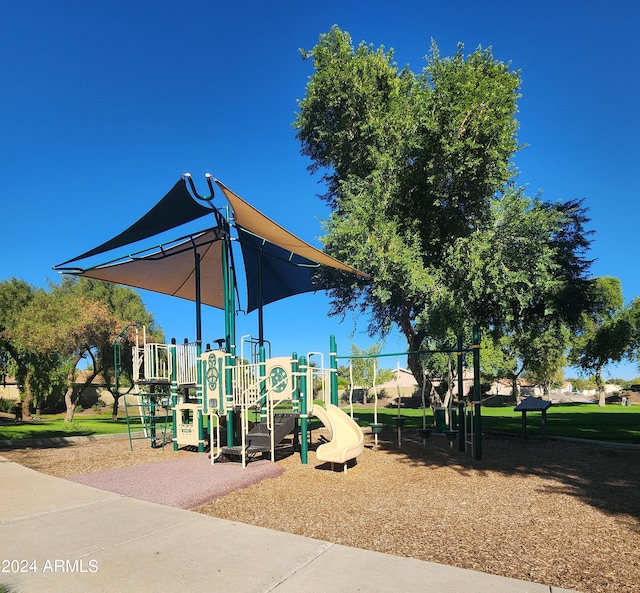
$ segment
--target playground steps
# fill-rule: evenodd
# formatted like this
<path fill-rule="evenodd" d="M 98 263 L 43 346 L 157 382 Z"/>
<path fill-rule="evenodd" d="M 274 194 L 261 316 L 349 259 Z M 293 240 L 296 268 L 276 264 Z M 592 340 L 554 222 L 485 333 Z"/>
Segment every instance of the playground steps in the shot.
<path fill-rule="evenodd" d="M 248 456 L 271 451 L 271 443 L 270 432 L 266 422 L 259 422 L 247 435 L 246 439 L 247 445 L 245 451 Z M 297 414 L 276 414 L 274 417 L 274 444 L 279 444 L 286 436 L 294 431 L 296 424 Z M 223 455 L 231 457 L 237 457 L 242 455 L 242 446 L 235 446 L 233 447 L 223 447 L 222 450 Z"/>
<path fill-rule="evenodd" d="M 138 394 L 128 394 L 123 397 L 130 447 L 133 451 L 133 441 L 139 439 L 149 440 L 152 448 L 164 448 L 165 444 L 171 441 L 171 428 L 169 424 L 169 412 L 170 408 L 167 396 L 162 394 L 142 392 Z"/>

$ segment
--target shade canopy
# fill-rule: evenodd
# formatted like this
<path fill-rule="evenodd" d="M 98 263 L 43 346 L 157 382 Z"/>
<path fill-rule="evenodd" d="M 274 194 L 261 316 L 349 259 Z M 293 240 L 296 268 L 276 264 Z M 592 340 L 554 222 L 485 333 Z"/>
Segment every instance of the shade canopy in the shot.
<path fill-rule="evenodd" d="M 280 247 L 283 251 L 295 254 L 309 261 L 328 266 L 366 277 L 367 275 L 315 248 L 291 233 L 264 215 L 228 188 L 218 180 L 214 180 L 221 189 L 233 209 L 235 222 L 242 227 L 261 237 L 267 242 Z"/>
<path fill-rule="evenodd" d="M 272 302 L 285 298 L 292 295 L 316 290 L 315 275 L 318 268 L 317 263 L 287 251 L 238 226 L 238 232 L 242 250 L 247 284 L 247 310 L 252 311 Z"/>
<path fill-rule="evenodd" d="M 67 264 L 107 252 L 154 236 L 215 212 L 212 208 L 198 203 L 192 198 L 186 186 L 185 178 L 181 178 L 167 194 L 147 213 L 127 229 L 115 237 L 91 250 L 73 258 L 54 268 L 58 268 Z"/>
<path fill-rule="evenodd" d="M 152 291 L 193 301 L 195 300 L 196 290 L 195 257 L 199 254 L 200 262 L 200 293 L 201 303 L 224 310 L 224 294 L 222 280 L 223 267 L 221 235 L 220 229 L 214 228 L 184 239 L 168 249 L 158 248 L 140 257 L 130 256 L 118 262 L 94 267 L 83 271 L 80 275 L 86 277 Z"/>
<path fill-rule="evenodd" d="M 229 225 L 209 202 L 206 206 L 197 202 L 189 192 L 184 177 L 162 199 L 157 205 L 130 227 L 112 239 L 87 252 L 54 267 L 60 271 L 152 291 L 194 301 L 198 300 L 196 277 L 196 255 L 199 256 L 200 280 L 200 302 L 224 310 L 224 274 L 226 265 L 223 258 L 222 240 L 229 237 Z M 247 283 L 247 311 L 252 311 L 272 302 L 297 294 L 316 290 L 315 274 L 322 264 L 362 276 L 366 275 L 311 246 L 258 211 L 219 181 L 215 180 L 233 210 L 233 225 L 237 230 L 238 240 L 241 244 Z M 115 260 L 106 264 L 84 268 L 70 264 L 156 235 L 213 213 L 219 226 L 190 235 L 170 244 Z"/>

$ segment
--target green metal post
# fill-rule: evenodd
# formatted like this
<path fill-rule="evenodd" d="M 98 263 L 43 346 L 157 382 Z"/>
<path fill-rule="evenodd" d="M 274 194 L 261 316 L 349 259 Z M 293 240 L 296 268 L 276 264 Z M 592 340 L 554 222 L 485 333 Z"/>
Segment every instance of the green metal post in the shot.
<path fill-rule="evenodd" d="M 150 444 L 151 448 L 155 448 L 156 444 L 156 398 L 155 391 L 152 386 L 152 390 L 149 396 L 148 414 L 149 426 Z"/>
<path fill-rule="evenodd" d="M 260 344 L 259 349 L 259 387 L 261 396 L 260 403 L 260 418 L 261 422 L 267 421 L 268 412 L 267 408 L 266 391 L 266 350 L 264 346 Z"/>
<path fill-rule="evenodd" d="M 464 452 L 466 449 L 465 412 L 464 389 L 464 370 L 462 346 L 462 336 L 457 336 L 457 368 L 458 390 L 458 439 L 459 451 Z"/>
<path fill-rule="evenodd" d="M 226 370 L 225 377 L 227 401 L 227 446 L 233 446 L 234 442 L 233 380 L 233 376 L 232 367 L 235 366 L 235 356 L 236 350 L 235 337 L 234 277 L 230 262 L 230 251 L 231 247 L 228 235 L 223 241 L 222 248 L 223 270 L 223 283 L 225 310 L 225 349 L 227 354 L 226 361 Z"/>
<path fill-rule="evenodd" d="M 197 360 L 198 370 L 197 368 L 198 378 L 198 382 L 201 386 L 202 407 L 205 417 L 207 417 L 209 413 L 209 399 L 207 396 L 208 393 L 206 381 L 206 373 L 208 362 L 205 357 L 201 360 L 202 353 L 200 353 Z M 205 353 L 210 351 L 210 345 L 206 344 L 204 351 Z"/>
<path fill-rule="evenodd" d="M 121 354 L 120 335 L 114 339 L 113 346 L 114 370 L 114 389 L 116 394 L 119 394 L 119 375 L 121 371 L 122 364 L 121 363 Z"/>
<path fill-rule="evenodd" d="M 201 255 L 196 251 L 194 255 L 194 266 L 195 294 L 196 299 L 195 303 L 196 311 L 195 310 L 196 318 L 196 342 L 201 351 L 202 341 L 202 318 L 201 311 L 202 307 L 201 298 Z"/>
<path fill-rule="evenodd" d="M 258 256 L 258 342 L 259 346 L 264 346 L 264 319 L 263 286 L 263 255 L 262 251 L 259 251 Z"/>
<path fill-rule="evenodd" d="M 226 411 L 227 427 L 227 446 L 232 447 L 234 444 L 234 432 L 233 393 L 233 381 L 232 358 L 228 353 L 225 358 L 225 397 L 226 403 L 225 407 Z"/>
<path fill-rule="evenodd" d="M 338 367 L 337 362 L 337 345 L 335 335 L 331 334 L 330 337 L 330 400 L 333 405 L 338 406 L 339 402 L 338 395 L 338 378 L 337 371 Z"/>
<path fill-rule="evenodd" d="M 474 412 L 473 416 L 474 420 L 474 442 L 475 458 L 482 461 L 482 432 L 481 409 L 480 363 L 480 339 L 478 325 L 473 325 L 473 339 L 472 343 L 473 357 L 474 378 L 473 399 Z"/>
<path fill-rule="evenodd" d="M 225 324 L 226 352 L 235 357 L 236 353 L 235 318 L 234 296 L 235 292 L 235 282 L 233 270 L 230 264 L 230 252 L 231 246 L 228 238 L 223 241 L 223 250 L 224 282 Z"/>
<path fill-rule="evenodd" d="M 202 306 L 201 301 L 201 257 L 197 250 L 194 253 L 195 292 L 196 300 L 195 302 L 196 312 L 196 401 L 199 407 L 197 411 L 198 452 L 204 452 L 204 418 L 203 414 L 204 410 L 202 375 L 199 359 L 202 352 L 202 319 L 201 310 Z"/>
<path fill-rule="evenodd" d="M 308 438 L 307 397 L 307 379 L 306 375 L 307 369 L 307 361 L 305 356 L 300 356 L 297 366 L 300 374 L 300 379 L 299 383 L 300 387 L 300 416 L 301 420 L 300 424 L 301 436 L 301 448 L 300 455 L 302 464 L 308 464 Z"/>
<path fill-rule="evenodd" d="M 176 339 L 172 337 L 170 349 L 171 357 L 171 369 L 170 390 L 172 410 L 172 435 L 173 450 L 177 452 L 178 448 L 177 435 L 176 431 L 177 427 L 177 415 L 176 408 L 178 396 L 177 379 L 177 356 Z"/>
<path fill-rule="evenodd" d="M 293 438 L 293 450 L 296 451 L 300 446 L 301 460 L 303 456 L 300 443 L 300 439 L 302 427 L 301 421 L 302 417 L 300 403 L 300 397 L 301 395 L 299 378 L 299 361 L 297 353 L 293 352 L 291 356 L 291 370 L 293 383 L 292 400 L 292 413 L 297 416 Z"/>
<path fill-rule="evenodd" d="M 300 395 L 298 369 L 298 362 L 299 358 L 297 352 L 293 352 L 291 357 L 291 361 L 292 375 L 294 382 L 294 387 L 292 397 L 292 409 L 293 413 L 300 413 Z"/>
<path fill-rule="evenodd" d="M 204 413 L 205 409 L 204 394 L 201 364 L 200 362 L 201 346 L 199 342 L 196 345 L 196 400 L 199 406 L 197 411 L 198 421 L 198 452 L 204 452 L 205 445 L 204 438 Z"/>

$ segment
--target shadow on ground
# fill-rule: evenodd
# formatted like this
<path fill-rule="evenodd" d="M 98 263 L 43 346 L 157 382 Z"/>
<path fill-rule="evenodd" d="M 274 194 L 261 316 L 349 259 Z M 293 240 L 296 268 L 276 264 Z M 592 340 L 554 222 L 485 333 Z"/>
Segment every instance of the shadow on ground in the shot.
<path fill-rule="evenodd" d="M 395 429 L 386 429 L 380 434 L 378 447 L 401 458 L 408 463 L 429 467 L 448 466 L 463 474 L 474 472 L 498 472 L 504 475 L 531 475 L 551 479 L 558 484 L 545 486 L 547 490 L 577 497 L 592 506 L 610 514 L 622 514 L 640 518 L 640 448 L 615 448 L 596 444 L 554 440 L 543 441 L 539 439 L 491 435 L 482 437 L 482 460 L 474 459 L 469 453 L 459 451 L 457 440 L 450 445 L 446 438 L 436 435 L 423 440 L 415 429 L 403 431 L 400 448 Z"/>

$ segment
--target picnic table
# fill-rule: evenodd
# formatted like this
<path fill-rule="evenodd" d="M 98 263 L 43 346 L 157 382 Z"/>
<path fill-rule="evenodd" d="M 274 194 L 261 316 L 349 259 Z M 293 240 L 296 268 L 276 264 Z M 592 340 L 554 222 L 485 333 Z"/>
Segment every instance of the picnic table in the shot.
<path fill-rule="evenodd" d="M 547 400 L 543 400 L 537 397 L 529 396 L 519 403 L 513 410 L 522 412 L 522 430 L 523 436 L 527 437 L 526 418 L 527 412 L 542 412 L 542 436 L 545 441 L 547 437 L 547 430 L 546 411 L 552 404 L 552 402 Z"/>

